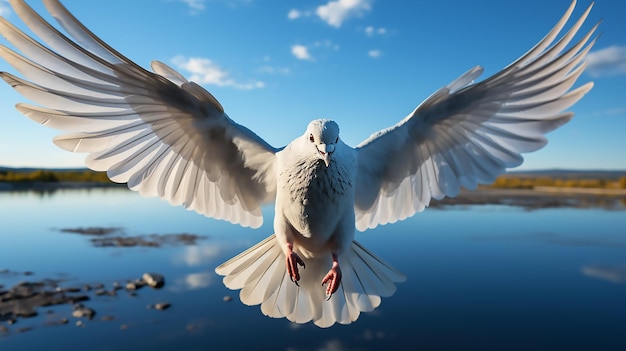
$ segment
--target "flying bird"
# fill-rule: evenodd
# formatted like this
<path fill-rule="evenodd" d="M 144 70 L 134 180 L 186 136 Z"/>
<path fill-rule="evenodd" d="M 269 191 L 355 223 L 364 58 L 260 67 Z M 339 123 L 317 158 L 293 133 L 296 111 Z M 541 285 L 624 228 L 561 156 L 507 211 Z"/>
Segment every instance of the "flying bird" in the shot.
<path fill-rule="evenodd" d="M 284 147 L 274 147 L 247 128 L 234 122 L 211 93 L 161 62 L 152 62 L 152 72 L 138 66 L 94 35 L 57 0 L 43 0 L 48 11 L 69 36 L 55 28 L 21 0 L 9 0 L 15 12 L 39 39 L 29 37 L 4 18 L 0 19 L 0 32 L 16 51 L 1 45 L 0 54 L 22 77 L 1 71 L 2 79 L 36 105 L 21 103 L 15 107 L 29 118 L 46 126 L 68 132 L 54 138 L 54 143 L 65 150 L 88 154 L 84 163 L 93 170 L 106 172 L 111 180 L 122 183 L 144 196 L 158 197 L 204 215 L 257 229 L 263 223 L 262 206 L 275 203 L 274 234 L 215 269 L 229 289 L 241 289 L 240 300 L 247 305 L 260 305 L 265 315 L 328 327 L 336 323 L 347 324 L 356 320 L 360 313 L 378 308 L 382 297 L 391 296 L 405 276 L 355 240 L 355 229 L 360 231 L 405 219 L 424 209 L 432 199 L 456 196 L 462 187 L 473 190 L 479 184 L 492 183 L 498 175 L 523 163 L 522 153 L 534 152 L 547 144 L 544 135 L 569 121 L 574 113 L 565 111 L 592 89 L 592 82 L 573 88 L 585 67 L 584 58 L 597 39 L 593 36 L 598 24 L 576 41 L 572 41 L 591 10 L 591 6 L 559 37 L 575 7 L 575 0 L 550 32 L 523 56 L 490 77 L 475 83 L 484 70 L 477 66 L 434 93 L 397 124 L 376 133 L 354 148 L 342 142 L 338 123 L 327 119 L 312 120 L 301 135 Z"/>

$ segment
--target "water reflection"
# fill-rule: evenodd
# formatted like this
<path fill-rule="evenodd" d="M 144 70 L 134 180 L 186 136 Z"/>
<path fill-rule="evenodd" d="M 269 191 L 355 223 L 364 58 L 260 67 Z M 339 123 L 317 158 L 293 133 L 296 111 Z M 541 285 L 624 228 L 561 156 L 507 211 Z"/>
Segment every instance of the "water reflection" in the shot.
<path fill-rule="evenodd" d="M 617 237 L 611 236 L 606 236 L 605 233 L 587 233 L 581 236 L 563 233 L 549 232 L 534 232 L 530 233 L 514 234 L 510 235 L 505 233 L 493 235 L 477 235 L 470 237 L 471 240 L 478 241 L 536 241 L 548 244 L 568 246 L 599 247 L 618 249 L 626 249 L 626 235 Z"/>
<path fill-rule="evenodd" d="M 218 257 L 222 250 L 219 244 L 201 244 L 199 245 L 186 247 L 182 253 L 176 255 L 173 259 L 173 262 L 177 264 L 183 264 L 189 267 L 194 267 L 204 265 L 213 261 Z"/>
<path fill-rule="evenodd" d="M 124 190 L 97 190 L 89 191 L 59 191 L 43 199 L 34 193 L 0 193 L 0 223 L 0 292 L 22 281 L 42 281 L 49 277 L 62 287 L 78 287 L 102 283 L 107 291 L 152 271 L 165 275 L 166 285 L 162 290 L 143 288 L 131 295 L 124 287 L 114 296 L 95 294 L 96 288 L 84 293 L 91 299 L 82 303 L 98 312 L 95 318 L 76 327 L 70 304 L 39 307 L 37 317 L 19 319 L 14 325 L 0 320 L 0 350 L 58 348 L 73 349 L 79 344 L 88 349 L 118 350 L 137 349 L 296 350 L 300 351 L 337 350 L 424 349 L 455 350 L 473 348 L 484 350 L 587 349 L 626 350 L 623 319 L 626 314 L 626 263 L 624 259 L 626 218 L 621 210 L 558 208 L 529 211 L 504 205 L 446 206 L 428 210 L 408 220 L 359 234 L 357 239 L 408 276 L 393 297 L 386 299 L 379 309 L 363 315 L 354 324 L 323 329 L 265 317 L 257 307 L 244 306 L 213 271 L 215 266 L 271 233 L 271 222 L 255 231 L 212 220 Z M 90 228 L 123 228 L 123 236 L 150 239 L 149 234 L 194 233 L 205 238 L 189 245 L 164 244 L 158 247 L 95 247 L 87 236 L 64 233 L 52 228 Z M 162 312 L 145 306 L 166 301 L 173 306 Z M 225 295 L 233 296 L 233 302 L 224 302 Z M 66 325 L 56 323 L 63 318 L 69 319 Z M 111 257 L 112 252 L 124 253 Z"/>
<path fill-rule="evenodd" d="M 598 279 L 606 281 L 613 283 L 620 284 L 626 283 L 626 264 L 621 265 L 610 266 L 594 265 L 590 265 L 584 266 L 581 270 L 582 274 L 589 277 Z"/>

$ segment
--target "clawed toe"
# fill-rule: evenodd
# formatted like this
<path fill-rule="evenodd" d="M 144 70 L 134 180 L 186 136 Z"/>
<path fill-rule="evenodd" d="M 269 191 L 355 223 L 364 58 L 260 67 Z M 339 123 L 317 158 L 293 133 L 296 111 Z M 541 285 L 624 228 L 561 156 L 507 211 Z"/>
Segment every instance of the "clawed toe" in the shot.
<path fill-rule="evenodd" d="M 296 253 L 292 251 L 291 253 L 286 255 L 286 264 L 288 273 L 292 282 L 299 286 L 298 281 L 300 280 L 300 276 L 298 268 L 298 264 L 305 268 L 305 263 Z"/>
<path fill-rule="evenodd" d="M 326 295 L 325 299 L 327 302 L 338 289 L 340 285 L 342 276 L 341 271 L 335 257 L 334 259 L 332 267 L 322 280 L 322 285 L 329 284 L 326 288 Z"/>

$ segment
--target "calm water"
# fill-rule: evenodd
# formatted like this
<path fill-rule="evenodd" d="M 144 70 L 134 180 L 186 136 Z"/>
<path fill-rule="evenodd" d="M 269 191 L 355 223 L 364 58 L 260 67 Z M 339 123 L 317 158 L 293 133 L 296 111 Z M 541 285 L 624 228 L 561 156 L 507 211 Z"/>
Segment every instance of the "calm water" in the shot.
<path fill-rule="evenodd" d="M 0 193 L 0 271 L 0 284 L 6 289 L 19 281 L 62 279 L 62 287 L 96 283 L 111 284 L 141 277 L 145 271 L 164 274 L 167 286 L 160 290 L 144 288 L 134 298 L 121 290 L 116 297 L 92 295 L 85 305 L 97 311 L 96 317 L 77 328 L 70 304 L 39 308 L 37 317 L 19 320 L 15 325 L 0 322 L 10 330 L 0 335 L 0 350 L 90 349 L 97 350 L 153 349 L 158 350 L 380 350 L 384 349 L 439 350 L 579 350 L 626 350 L 626 211 L 594 209 L 549 209 L 529 211 L 509 206 L 457 206 L 440 209 L 431 208 L 409 220 L 357 234 L 357 239 L 407 275 L 407 282 L 398 285 L 396 295 L 385 299 L 376 311 L 362 314 L 354 324 L 321 329 L 311 324 L 295 325 L 286 320 L 264 317 L 257 306 L 250 307 L 240 304 L 237 293 L 226 289 L 213 271 L 214 267 L 272 233 L 270 210 L 266 214 L 266 224 L 256 231 L 213 220 L 119 188 L 106 190 L 58 191 L 51 194 Z M 142 247 L 95 247 L 87 236 L 59 232 L 60 228 L 119 227 L 126 236 L 187 233 L 205 236 L 195 245 L 169 245 L 158 248 Z M 172 308 L 159 312 L 145 306 L 163 301 L 171 302 Z M 70 319 L 68 325 L 50 325 L 64 317 Z M 224 302 L 224 296 L 233 296 L 232 302 Z M 102 321 L 102 316 L 112 316 L 114 320 Z M 33 327 L 21 334 L 17 328 Z"/>

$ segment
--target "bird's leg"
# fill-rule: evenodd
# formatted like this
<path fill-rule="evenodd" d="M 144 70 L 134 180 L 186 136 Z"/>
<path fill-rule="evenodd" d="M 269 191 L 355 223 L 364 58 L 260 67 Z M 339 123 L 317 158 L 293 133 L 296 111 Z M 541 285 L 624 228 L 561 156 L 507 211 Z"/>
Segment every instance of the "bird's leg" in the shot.
<path fill-rule="evenodd" d="M 286 255 L 286 262 L 287 270 L 290 276 L 290 278 L 295 284 L 299 286 L 298 282 L 300 279 L 298 268 L 298 264 L 305 268 L 305 264 L 303 260 L 293 251 L 293 243 L 286 243 L 287 250 Z"/>
<path fill-rule="evenodd" d="M 328 286 L 326 288 L 326 300 L 330 299 L 333 293 L 335 293 L 339 287 L 342 277 L 342 273 L 338 262 L 337 255 L 333 252 L 332 257 L 333 263 L 331 268 L 322 281 L 322 285 L 328 283 Z"/>

